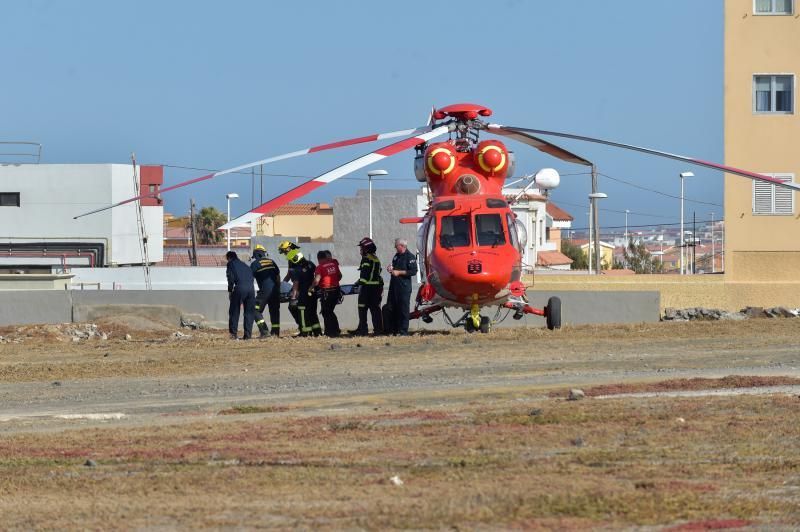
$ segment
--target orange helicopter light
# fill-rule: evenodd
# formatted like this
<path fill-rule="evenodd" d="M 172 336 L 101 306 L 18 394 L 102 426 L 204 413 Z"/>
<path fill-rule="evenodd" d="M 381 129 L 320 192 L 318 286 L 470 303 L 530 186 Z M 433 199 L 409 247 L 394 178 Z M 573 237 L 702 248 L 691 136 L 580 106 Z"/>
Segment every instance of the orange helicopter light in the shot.
<path fill-rule="evenodd" d="M 439 147 L 430 151 L 427 157 L 427 164 L 428 170 L 434 175 L 441 176 L 452 172 L 456 164 L 456 159 L 451 150 L 443 147 Z"/>
<path fill-rule="evenodd" d="M 488 173 L 493 173 L 501 171 L 506 163 L 506 154 L 500 146 L 491 144 L 484 146 L 478 150 L 477 155 L 478 163 L 482 170 Z"/>

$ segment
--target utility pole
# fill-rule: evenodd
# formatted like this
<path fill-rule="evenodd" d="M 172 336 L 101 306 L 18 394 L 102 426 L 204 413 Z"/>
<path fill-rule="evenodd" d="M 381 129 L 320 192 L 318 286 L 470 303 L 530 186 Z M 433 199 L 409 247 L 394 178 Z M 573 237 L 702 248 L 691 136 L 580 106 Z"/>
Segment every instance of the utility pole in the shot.
<path fill-rule="evenodd" d="M 264 200 L 264 178 L 263 165 L 264 164 L 260 165 L 260 204 L 263 204 Z"/>
<path fill-rule="evenodd" d="M 685 244 L 684 223 L 684 179 L 688 177 L 694 177 L 693 172 L 683 172 L 679 174 L 680 178 L 680 238 L 681 260 L 680 262 L 681 266 L 681 275 L 686 274 L 686 266 L 685 266 L 687 257 Z"/>
<path fill-rule="evenodd" d="M 693 211 L 693 224 L 692 247 L 692 275 L 696 274 L 696 249 L 697 243 L 696 220 L 696 211 Z"/>
<path fill-rule="evenodd" d="M 592 210 L 592 225 L 593 223 L 592 239 L 594 242 L 595 255 L 594 256 L 594 265 L 595 273 L 599 275 L 601 271 L 600 243 L 597 202 L 596 201 L 597 197 L 596 196 L 591 199 Z M 594 195 L 598 194 L 597 185 L 598 185 L 597 168 L 593 163 L 591 170 L 591 194 Z"/>
<path fill-rule="evenodd" d="M 721 228 L 721 269 L 723 273 L 725 270 L 725 225 L 724 212 L 723 217 Z"/>
<path fill-rule="evenodd" d="M 593 266 L 593 261 L 592 248 L 593 242 L 592 219 L 593 205 L 592 200 L 590 200 L 589 211 L 587 214 L 588 223 L 588 227 L 587 252 L 587 260 L 588 272 L 590 276 L 592 274 Z"/>
<path fill-rule="evenodd" d="M 198 265 L 197 256 L 197 249 L 196 245 L 197 239 L 196 228 L 195 207 L 195 203 L 192 197 L 190 200 L 190 210 L 191 244 L 192 248 L 191 255 L 191 265 L 196 267 Z"/>
<path fill-rule="evenodd" d="M 716 261 L 715 250 L 715 244 L 714 221 L 714 212 L 711 212 L 711 232 L 712 254 L 712 273 L 716 273 L 715 268 Z"/>
<path fill-rule="evenodd" d="M 251 209 L 255 208 L 255 177 L 254 168 L 251 168 Z"/>

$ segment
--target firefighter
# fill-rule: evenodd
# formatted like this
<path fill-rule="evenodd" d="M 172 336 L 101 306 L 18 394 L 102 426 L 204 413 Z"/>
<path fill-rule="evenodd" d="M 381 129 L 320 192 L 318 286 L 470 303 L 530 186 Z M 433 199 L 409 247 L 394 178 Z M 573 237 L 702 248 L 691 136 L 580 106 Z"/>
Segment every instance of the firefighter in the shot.
<path fill-rule="evenodd" d="M 311 290 L 315 291 L 319 288 L 321 308 L 324 324 L 324 334 L 329 337 L 338 337 L 341 332 L 337 316 L 334 311 L 336 306 L 342 299 L 340 284 L 342 277 L 338 261 L 332 257 L 331 251 L 323 250 L 317 253 L 318 265 L 315 271 L 315 275 Z"/>
<path fill-rule="evenodd" d="M 354 335 L 368 335 L 367 314 L 371 312 L 374 334 L 383 334 L 383 323 L 381 309 L 381 302 L 384 282 L 381 276 L 381 263 L 376 255 L 377 249 L 375 243 L 371 238 L 365 237 L 358 244 L 362 257 L 360 265 L 360 277 L 357 283 L 359 285 L 358 310 L 359 323 L 357 329 L 349 332 Z"/>
<path fill-rule="evenodd" d="M 297 300 L 297 317 L 300 321 L 300 336 L 318 336 L 322 333 L 320 324 L 317 315 L 317 303 L 318 299 L 312 285 L 314 280 L 316 265 L 305 258 L 299 249 L 290 249 L 286 255 L 292 269 L 293 290 L 291 298 Z"/>
<path fill-rule="evenodd" d="M 255 246 L 251 266 L 252 272 L 258 286 L 258 290 L 255 300 L 255 320 L 260 332 L 260 338 L 265 338 L 270 335 L 279 336 L 280 330 L 280 279 L 278 266 L 268 255 L 264 246 L 259 244 Z M 269 308 L 270 328 L 266 323 L 263 315 L 265 308 Z"/>
<path fill-rule="evenodd" d="M 395 242 L 396 253 L 392 260 L 392 264 L 386 268 L 391 276 L 389 291 L 387 299 L 392 308 L 393 324 L 392 330 L 397 335 L 408 336 L 410 305 L 410 300 L 412 289 L 412 279 L 418 272 L 416 256 L 408 250 L 406 239 L 398 238 Z"/>
<path fill-rule="evenodd" d="M 244 331 L 243 340 L 249 340 L 252 335 L 252 330 L 255 314 L 255 303 L 254 280 L 251 269 L 239 259 L 235 251 L 228 251 L 226 255 L 227 265 L 226 272 L 230 304 L 229 309 L 229 331 L 232 339 L 237 339 L 240 307 L 244 307 L 244 316 L 243 327 Z"/>
<path fill-rule="evenodd" d="M 282 282 L 292 282 L 288 307 L 289 311 L 296 323 L 299 331 L 302 329 L 302 321 L 298 307 L 298 301 L 297 296 L 298 292 L 297 277 L 297 267 L 293 262 L 288 260 L 288 253 L 293 250 L 300 250 L 299 246 L 292 242 L 286 240 L 279 243 L 278 248 L 278 252 L 283 255 L 287 256 L 288 267 L 286 275 L 283 277 Z"/>

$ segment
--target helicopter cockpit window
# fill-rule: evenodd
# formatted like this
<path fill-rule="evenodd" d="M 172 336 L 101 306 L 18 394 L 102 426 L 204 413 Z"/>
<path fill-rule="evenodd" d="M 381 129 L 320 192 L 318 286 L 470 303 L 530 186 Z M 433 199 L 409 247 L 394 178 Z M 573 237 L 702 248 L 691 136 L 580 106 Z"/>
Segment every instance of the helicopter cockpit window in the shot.
<path fill-rule="evenodd" d="M 468 215 L 460 215 L 456 216 L 444 216 L 440 219 L 441 224 L 439 240 L 441 246 L 447 249 L 458 247 L 465 247 L 470 245 L 470 219 Z"/>
<path fill-rule="evenodd" d="M 490 208 L 504 208 L 508 206 L 507 202 L 505 200 L 499 199 L 489 198 L 491 199 L 487 199 L 487 207 Z"/>
<path fill-rule="evenodd" d="M 480 214 L 475 216 L 477 240 L 479 246 L 496 246 L 505 244 L 506 241 L 501 216 L 498 214 Z"/>

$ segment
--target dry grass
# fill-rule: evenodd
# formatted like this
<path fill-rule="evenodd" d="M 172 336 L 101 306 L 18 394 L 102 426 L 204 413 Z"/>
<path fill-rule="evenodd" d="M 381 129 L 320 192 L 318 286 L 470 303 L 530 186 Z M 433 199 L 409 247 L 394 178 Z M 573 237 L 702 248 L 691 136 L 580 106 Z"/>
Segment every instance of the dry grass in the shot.
<path fill-rule="evenodd" d="M 711 390 L 743 388 L 751 388 L 800 385 L 800 378 L 781 376 L 760 376 L 732 375 L 720 378 L 691 378 L 673 379 L 656 382 L 644 383 L 620 383 L 599 385 L 590 387 L 583 390 L 586 396 L 592 397 L 639 393 L 650 393 L 684 391 Z M 564 397 L 568 396 L 568 390 L 550 392 L 550 397 Z"/>
<path fill-rule="evenodd" d="M 368 415 L 304 417 L 255 408 L 252 415 L 213 417 L 201 422 L 171 426 L 74 430 L 58 434 L 19 434 L 0 441 L 0 513 L 6 528 L 272 527 L 285 528 L 435 528 L 456 527 L 553 528 L 564 529 L 658 525 L 697 528 L 721 523 L 792 527 L 800 525 L 800 398 L 784 396 L 689 399 L 636 399 L 570 402 L 550 398 L 535 402 L 479 401 L 466 406 L 419 410 L 394 407 Z M 388 480 L 397 474 L 405 484 L 397 487 Z M 82 466 L 91 457 L 98 467 Z"/>

